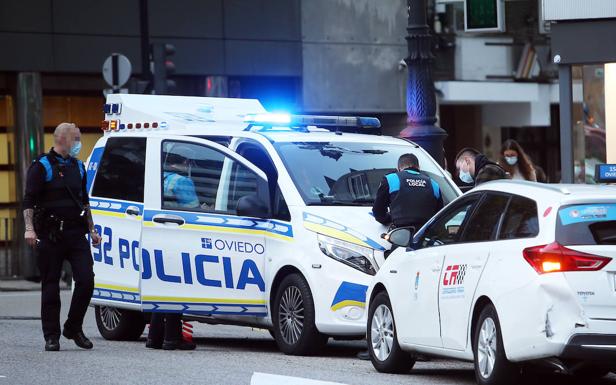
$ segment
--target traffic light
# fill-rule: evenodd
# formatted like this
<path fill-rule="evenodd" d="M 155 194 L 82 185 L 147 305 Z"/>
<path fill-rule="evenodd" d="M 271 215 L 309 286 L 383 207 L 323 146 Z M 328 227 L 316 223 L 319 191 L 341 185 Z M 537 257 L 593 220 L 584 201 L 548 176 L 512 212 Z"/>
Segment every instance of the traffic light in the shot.
<path fill-rule="evenodd" d="M 175 64 L 169 59 L 175 52 L 175 46 L 171 44 L 161 43 L 156 43 L 151 45 L 151 51 L 153 67 L 153 85 L 155 94 L 161 95 L 173 93 L 176 87 L 176 81 L 167 78 L 175 72 Z"/>

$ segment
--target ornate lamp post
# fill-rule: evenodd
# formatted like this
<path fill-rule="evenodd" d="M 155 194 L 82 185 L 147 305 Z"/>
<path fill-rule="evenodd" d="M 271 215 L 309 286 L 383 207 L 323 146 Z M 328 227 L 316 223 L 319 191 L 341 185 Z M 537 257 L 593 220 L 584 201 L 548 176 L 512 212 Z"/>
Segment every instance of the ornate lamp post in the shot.
<path fill-rule="evenodd" d="M 431 66 L 434 58 L 431 51 L 432 41 L 427 23 L 426 0 L 407 0 L 408 8 L 408 33 L 407 40 L 409 56 L 406 60 L 408 68 L 407 99 L 406 105 L 407 113 L 407 126 L 400 132 L 400 137 L 407 138 L 415 142 L 427 151 L 439 164 L 444 165 L 443 142 L 447 135 L 446 131 L 439 127 L 435 126 L 436 120 L 436 98 Z"/>

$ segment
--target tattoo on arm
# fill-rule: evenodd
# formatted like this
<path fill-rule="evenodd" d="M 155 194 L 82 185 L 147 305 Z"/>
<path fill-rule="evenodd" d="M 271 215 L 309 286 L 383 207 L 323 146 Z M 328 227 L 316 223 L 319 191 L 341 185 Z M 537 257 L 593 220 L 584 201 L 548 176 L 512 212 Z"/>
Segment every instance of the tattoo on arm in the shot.
<path fill-rule="evenodd" d="M 86 206 L 88 228 L 91 233 L 94 229 L 94 224 L 90 208 L 88 207 L 90 206 Z"/>
<path fill-rule="evenodd" d="M 32 209 L 25 209 L 23 212 L 25 224 L 25 230 L 28 231 L 34 231 L 33 218 L 34 214 L 34 210 Z"/>

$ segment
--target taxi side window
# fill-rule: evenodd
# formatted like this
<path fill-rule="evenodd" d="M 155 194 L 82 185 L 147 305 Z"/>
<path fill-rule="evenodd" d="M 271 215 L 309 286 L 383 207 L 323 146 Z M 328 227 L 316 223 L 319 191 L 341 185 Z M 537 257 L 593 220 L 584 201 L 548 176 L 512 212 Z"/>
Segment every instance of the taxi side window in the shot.
<path fill-rule="evenodd" d="M 501 219 L 509 201 L 509 196 L 502 194 L 488 193 L 479 204 L 469 222 L 465 227 L 464 233 L 461 239 L 462 242 L 476 242 L 493 240 L 497 233 Z"/>
<path fill-rule="evenodd" d="M 535 201 L 521 196 L 513 196 L 506 212 L 500 234 L 499 239 L 507 239 L 528 238 L 537 236 L 539 232 L 539 223 L 538 219 L 537 206 Z"/>
<path fill-rule="evenodd" d="M 451 208 L 437 218 L 425 231 L 420 240 L 420 248 L 444 245 L 457 242 L 463 225 L 466 219 L 471 213 L 478 196 L 474 195 L 466 198 L 457 203 Z"/>
<path fill-rule="evenodd" d="M 144 192 L 145 165 L 146 149 L 146 138 L 117 137 L 108 139 L 99 165 L 97 171 L 92 191 L 92 195 L 96 197 L 115 199 L 136 202 L 143 202 Z"/>

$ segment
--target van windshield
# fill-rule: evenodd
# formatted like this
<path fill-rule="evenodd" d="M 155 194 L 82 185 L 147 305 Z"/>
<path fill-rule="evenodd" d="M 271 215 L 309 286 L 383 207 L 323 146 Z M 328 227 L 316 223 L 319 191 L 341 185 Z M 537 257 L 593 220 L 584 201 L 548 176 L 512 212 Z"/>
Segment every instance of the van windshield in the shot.
<path fill-rule="evenodd" d="M 439 184 L 445 204 L 458 197 L 455 188 L 446 180 L 440 167 L 417 148 L 411 145 L 403 145 L 375 143 L 333 142 L 276 142 L 277 150 L 298 189 L 307 205 L 349 205 L 372 206 L 381 180 L 387 173 L 394 172 L 397 165 L 398 158 L 405 153 L 414 153 L 418 158 L 422 172 L 429 176 Z"/>
<path fill-rule="evenodd" d="M 606 203 L 604 204 L 578 204 L 561 207 L 558 214 L 556 233 L 556 241 L 562 245 L 616 245 L 616 203 Z"/>

